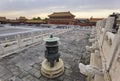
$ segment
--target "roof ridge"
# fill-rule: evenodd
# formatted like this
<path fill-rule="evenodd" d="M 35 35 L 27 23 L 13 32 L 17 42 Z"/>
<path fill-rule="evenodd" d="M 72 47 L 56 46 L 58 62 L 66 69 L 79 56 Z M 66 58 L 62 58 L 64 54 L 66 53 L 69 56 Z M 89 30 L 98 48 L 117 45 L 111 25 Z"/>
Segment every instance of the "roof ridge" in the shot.
<path fill-rule="evenodd" d="M 60 13 L 70 13 L 70 11 L 66 12 L 53 12 L 57 14 Z"/>

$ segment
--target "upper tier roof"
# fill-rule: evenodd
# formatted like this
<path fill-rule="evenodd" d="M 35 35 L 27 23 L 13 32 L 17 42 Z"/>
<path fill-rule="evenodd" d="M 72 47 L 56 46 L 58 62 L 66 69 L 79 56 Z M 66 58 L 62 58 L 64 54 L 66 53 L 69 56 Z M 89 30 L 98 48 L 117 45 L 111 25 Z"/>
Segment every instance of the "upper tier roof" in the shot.
<path fill-rule="evenodd" d="M 74 15 L 69 12 L 55 12 L 52 14 L 47 16 L 52 17 L 57 17 L 70 16 L 75 17 L 75 15 Z"/>

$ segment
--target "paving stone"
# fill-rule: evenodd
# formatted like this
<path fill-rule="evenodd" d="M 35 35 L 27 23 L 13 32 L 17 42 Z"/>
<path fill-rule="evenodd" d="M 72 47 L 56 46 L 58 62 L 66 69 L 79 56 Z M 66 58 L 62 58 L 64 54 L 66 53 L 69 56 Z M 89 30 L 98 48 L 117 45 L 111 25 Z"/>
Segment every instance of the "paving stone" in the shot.
<path fill-rule="evenodd" d="M 16 81 L 23 81 L 23 80 L 17 77 L 15 80 Z"/>
<path fill-rule="evenodd" d="M 32 67 L 37 69 L 40 70 L 40 65 L 36 63 L 33 65 L 32 66 Z"/>
<path fill-rule="evenodd" d="M 15 65 L 22 69 L 26 71 L 27 71 L 33 68 L 25 63 L 19 63 Z"/>
<path fill-rule="evenodd" d="M 33 68 L 27 72 L 33 75 L 37 72 L 38 72 L 40 71 L 34 68 Z"/>
<path fill-rule="evenodd" d="M 42 81 L 47 81 L 48 79 L 42 76 L 39 80 Z"/>
<path fill-rule="evenodd" d="M 8 69 L 12 69 L 16 67 L 15 64 L 9 64 L 5 67 Z"/>
<path fill-rule="evenodd" d="M 49 81 L 54 81 L 56 80 L 50 79 L 46 80 Z"/>
<path fill-rule="evenodd" d="M 12 67 L 10 70 L 14 76 L 16 76 L 20 74 L 21 73 L 22 73 L 21 69 L 20 68 L 15 66 L 16 67 Z"/>
<path fill-rule="evenodd" d="M 35 78 L 31 81 L 41 81 L 39 79 Z"/>
<path fill-rule="evenodd" d="M 22 78 L 28 75 L 28 72 L 24 72 L 26 71 L 23 72 L 17 76 L 20 78 Z"/>
<path fill-rule="evenodd" d="M 8 68 L 11 72 L 16 71 L 20 68 L 16 66 L 13 67 L 9 68 Z"/>
<path fill-rule="evenodd" d="M 66 69 L 65 71 L 65 75 L 68 76 L 70 76 L 72 72 L 72 70 L 70 70 Z"/>
<path fill-rule="evenodd" d="M 33 66 L 31 65 L 35 64 L 34 58 L 31 59 L 33 60 L 29 60 L 29 59 L 25 61 L 26 65 Z"/>
<path fill-rule="evenodd" d="M 72 66 L 67 63 L 65 63 L 65 68 L 70 69 L 71 67 Z"/>
<path fill-rule="evenodd" d="M 45 59 L 43 58 L 39 56 L 40 57 L 34 57 L 33 59 L 35 63 L 40 63 Z"/>
<path fill-rule="evenodd" d="M 65 77 L 63 81 L 73 81 L 72 77 Z"/>
<path fill-rule="evenodd" d="M 13 74 L 9 72 L 9 73 L 6 74 L 1 77 L 1 79 L 4 80 L 2 81 L 7 80 L 13 76 Z"/>
<path fill-rule="evenodd" d="M 61 75 L 59 78 L 58 76 L 58 80 L 63 81 L 65 77 L 65 74 Z"/>
<path fill-rule="evenodd" d="M 9 77 L 8 81 L 15 81 L 16 79 L 16 77 L 14 76 L 10 78 Z"/>
<path fill-rule="evenodd" d="M 40 71 L 37 71 L 34 75 L 35 77 L 39 79 L 41 76 L 41 75 Z"/>
<path fill-rule="evenodd" d="M 23 70 L 28 71 L 33 68 L 30 66 L 25 66 L 24 65 Z"/>
<path fill-rule="evenodd" d="M 4 72 L 3 69 L 0 69 L 0 77 L 1 77 L 6 74 Z"/>
<path fill-rule="evenodd" d="M 12 72 L 14 76 L 18 76 L 21 72 L 22 74 L 22 72 L 18 70 L 19 71 L 16 71 Z"/>
<path fill-rule="evenodd" d="M 0 66 L 0 77 L 2 77 L 4 75 L 9 73 L 11 71 L 9 71 L 4 67 Z"/>
<path fill-rule="evenodd" d="M 23 80 L 24 81 L 33 81 L 34 77 L 32 75 L 28 75 L 24 77 Z"/>

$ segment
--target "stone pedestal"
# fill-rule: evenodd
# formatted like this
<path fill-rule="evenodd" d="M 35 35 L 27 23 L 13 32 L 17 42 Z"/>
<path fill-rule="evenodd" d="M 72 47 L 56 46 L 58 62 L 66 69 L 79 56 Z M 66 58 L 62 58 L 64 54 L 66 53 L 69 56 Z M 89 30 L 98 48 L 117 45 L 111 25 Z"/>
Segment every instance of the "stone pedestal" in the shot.
<path fill-rule="evenodd" d="M 64 64 L 62 60 L 63 59 L 59 59 L 59 62 L 55 62 L 54 65 L 55 63 L 54 67 L 50 67 L 50 64 L 47 60 L 46 58 L 42 63 L 41 72 L 42 75 L 48 78 L 55 78 L 63 74 L 64 72 Z"/>

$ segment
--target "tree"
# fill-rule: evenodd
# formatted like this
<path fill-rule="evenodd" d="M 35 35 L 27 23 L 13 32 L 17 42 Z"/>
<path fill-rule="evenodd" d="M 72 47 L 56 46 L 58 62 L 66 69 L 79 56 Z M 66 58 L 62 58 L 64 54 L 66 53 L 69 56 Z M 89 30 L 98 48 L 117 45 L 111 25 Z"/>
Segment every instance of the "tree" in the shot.
<path fill-rule="evenodd" d="M 32 20 L 36 20 L 36 18 L 34 16 Z"/>
<path fill-rule="evenodd" d="M 39 17 L 37 17 L 36 20 L 41 20 L 41 18 Z"/>
<path fill-rule="evenodd" d="M 47 21 L 48 21 L 48 18 L 45 18 L 42 20 Z"/>
<path fill-rule="evenodd" d="M 41 20 L 41 18 L 39 17 L 33 17 L 32 21 L 33 20 Z"/>

